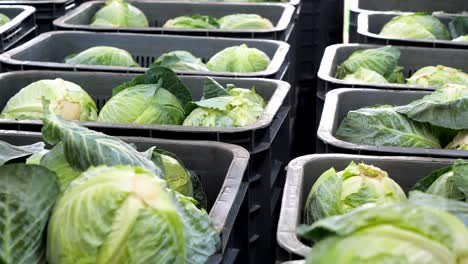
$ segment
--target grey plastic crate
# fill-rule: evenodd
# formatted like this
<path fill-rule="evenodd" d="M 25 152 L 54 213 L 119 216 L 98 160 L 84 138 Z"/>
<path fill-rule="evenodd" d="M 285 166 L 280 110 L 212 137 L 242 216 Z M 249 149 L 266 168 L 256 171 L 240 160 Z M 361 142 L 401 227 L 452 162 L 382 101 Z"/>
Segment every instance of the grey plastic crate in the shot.
<path fill-rule="evenodd" d="M 357 32 L 358 16 L 360 13 L 377 11 L 377 12 L 388 11 L 415 12 L 433 12 L 442 11 L 446 13 L 451 13 L 455 14 L 457 13 L 468 12 L 468 6 L 465 0 L 406 0 L 408 1 L 394 0 L 381 1 L 371 0 L 349 0 L 350 18 L 350 32 Z"/>
<path fill-rule="evenodd" d="M 36 18 L 36 21 L 38 28 L 39 33 L 45 32 L 53 30 L 53 20 L 65 14 L 69 10 L 76 6 L 74 0 L 1 0 L 0 5 L 25 5 L 32 6 L 37 9 L 35 14 Z"/>
<path fill-rule="evenodd" d="M 35 8 L 30 6 L 17 5 L 15 6 L 4 5 L 0 5 L 0 13 L 1 13 L 9 17 L 11 21 L 8 23 L 0 27 L 0 53 L 1 53 L 19 44 L 27 38 L 28 36 L 36 34 L 36 29 L 37 27 L 35 21 Z"/>
<path fill-rule="evenodd" d="M 151 1 L 138 0 L 130 2 L 136 7 L 142 10 L 147 17 L 150 23 L 150 27 L 144 28 L 126 28 L 104 27 L 97 27 L 89 25 L 96 12 L 104 5 L 105 1 L 93 1 L 84 3 L 74 10 L 53 22 L 58 29 L 75 30 L 123 32 L 155 34 L 166 34 L 189 35 L 246 38 L 256 38 L 282 40 L 287 41 L 292 30 L 295 8 L 287 4 L 258 4 L 258 5 L 239 3 L 199 3 L 181 2 L 163 1 L 159 2 Z M 208 15 L 218 18 L 227 15 L 236 13 L 248 13 L 257 14 L 272 21 L 275 28 L 267 30 L 240 30 L 236 31 L 216 29 L 179 29 L 161 28 L 167 20 L 180 16 L 185 16 L 195 14 Z"/>
<path fill-rule="evenodd" d="M 324 108 L 317 134 L 323 146 L 325 152 L 330 153 L 343 153 L 385 155 L 412 155 L 430 157 L 468 157 L 468 151 L 437 149 L 411 148 L 361 145 L 343 141 L 334 136 L 341 122 L 350 110 L 356 110 L 363 107 L 380 104 L 400 105 L 404 105 L 431 93 L 424 91 L 397 91 L 366 89 L 344 88 L 331 91 L 327 94 Z"/>
<path fill-rule="evenodd" d="M 358 162 L 362 162 L 376 166 L 388 172 L 390 177 L 396 181 L 406 192 L 418 181 L 437 169 L 448 166 L 453 163 L 453 160 L 447 159 L 442 159 L 398 156 L 394 157 L 382 156 L 367 156 L 340 154 L 316 154 L 299 157 L 295 159 L 288 164 L 286 182 L 282 202 L 281 212 L 277 232 L 277 238 L 279 246 L 284 250 L 286 255 L 291 259 L 300 259 L 306 257 L 311 249 L 311 244 L 304 243 L 296 234 L 297 227 L 302 223 L 303 210 L 309 191 L 322 173 L 333 166 L 337 171 L 344 169 L 351 161 Z"/>
<path fill-rule="evenodd" d="M 174 153 L 182 160 L 187 168 L 194 171 L 199 175 L 203 188 L 206 193 L 208 201 L 208 209 L 209 215 L 216 229 L 220 232 L 222 243 L 221 251 L 211 258 L 210 263 L 220 263 L 227 258 L 231 258 L 233 253 L 244 253 L 238 251 L 240 243 L 246 243 L 246 236 L 239 231 L 235 225 L 236 220 L 240 217 L 247 217 L 239 215 L 240 208 L 243 203 L 247 188 L 246 184 L 241 182 L 246 171 L 249 159 L 249 155 L 246 150 L 238 146 L 218 142 L 174 140 L 122 137 L 126 142 L 133 143 L 141 152 L 151 147 L 156 146 Z M 43 141 L 40 133 L 15 131 L 6 131 L 0 130 L 0 140 L 4 141 L 17 145 L 23 145 Z"/>
<path fill-rule="evenodd" d="M 433 90 L 438 87 L 431 87 L 403 84 L 395 84 L 391 83 L 387 84 L 365 83 L 361 83 L 343 80 L 335 78 L 338 66 L 343 62 L 354 52 L 359 50 L 383 47 L 382 45 L 360 44 L 338 44 L 327 47 L 323 56 L 318 74 L 319 82 L 317 93 L 319 97 L 323 100 L 324 96 L 327 92 L 340 87 L 364 87 L 380 89 L 411 90 Z M 399 65 L 403 67 L 403 74 L 407 79 L 415 72 L 421 68 L 427 66 L 431 66 L 442 65 L 456 68 L 468 73 L 468 65 L 466 62 L 468 59 L 468 51 L 460 49 L 438 49 L 418 47 L 395 46 L 400 50 L 401 54 L 400 58 Z"/>
<path fill-rule="evenodd" d="M 378 35 L 385 24 L 395 17 L 404 14 L 402 13 L 386 13 L 361 13 L 358 17 L 358 27 L 357 31 L 359 43 L 370 43 L 386 45 L 425 46 L 426 47 L 451 48 L 468 49 L 468 42 L 455 42 L 448 40 L 428 40 L 406 39 Z M 441 15 L 435 15 L 442 23 L 448 27 L 448 24 L 458 15 L 439 14 Z"/>
<path fill-rule="evenodd" d="M 288 95 L 289 85 L 281 81 L 262 79 L 240 79 L 215 77 L 215 79 L 223 85 L 231 83 L 239 87 L 248 87 L 255 86 L 257 93 L 267 100 L 268 104 L 259 120 L 253 124 L 245 127 L 233 128 L 210 128 L 154 125 L 120 124 L 90 122 L 80 123 L 86 126 L 98 131 L 117 136 L 135 136 L 165 138 L 178 140 L 183 139 L 220 141 L 239 145 L 249 150 L 251 157 L 249 164 L 248 174 L 244 180 L 249 183 L 249 189 L 246 200 L 249 224 L 243 225 L 245 234 L 249 236 L 248 248 L 251 261 L 259 261 L 266 258 L 267 254 L 271 249 L 274 234 L 271 230 L 273 223 L 274 209 L 279 200 L 283 185 L 285 174 L 283 169 L 289 160 L 289 106 L 282 106 Z M 0 108 L 4 106 L 8 100 L 22 88 L 31 83 L 43 79 L 61 78 L 76 83 L 85 89 L 95 101 L 100 108 L 110 96 L 112 88 L 131 79 L 135 74 L 92 72 L 29 71 L 28 71 L 0 74 Z M 0 129 L 31 131 L 38 131 L 42 126 L 42 121 L 28 121 L 0 120 Z M 196 101 L 202 97 L 202 84 L 205 77 L 197 76 L 181 76 L 181 79 L 191 91 Z"/>
<path fill-rule="evenodd" d="M 0 71 L 11 71 L 37 69 L 80 71 L 138 72 L 144 72 L 151 63 L 159 56 L 167 52 L 177 50 L 186 50 L 206 60 L 223 49 L 231 46 L 244 44 L 262 50 L 271 58 L 271 62 L 266 70 L 254 73 L 219 73 L 209 72 L 210 76 L 249 77 L 266 77 L 278 79 L 286 78 L 289 65 L 288 54 L 289 44 L 278 41 L 245 39 L 215 38 L 180 36 L 150 35 L 123 33 L 105 33 L 56 31 L 42 34 L 30 41 L 14 49 L 0 55 Z M 91 47 L 100 45 L 117 47 L 128 51 L 142 67 L 127 67 L 84 65 L 70 65 L 63 62 L 66 57 Z M 181 71 L 176 72 L 180 74 L 200 74 L 205 75 L 208 73 Z"/>

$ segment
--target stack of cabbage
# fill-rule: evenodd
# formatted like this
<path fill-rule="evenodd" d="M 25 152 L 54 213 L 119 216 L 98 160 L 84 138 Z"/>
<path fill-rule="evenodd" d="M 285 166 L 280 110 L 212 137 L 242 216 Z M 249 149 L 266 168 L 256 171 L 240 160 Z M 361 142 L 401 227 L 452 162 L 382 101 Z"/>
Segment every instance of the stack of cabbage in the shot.
<path fill-rule="evenodd" d="M 429 148 L 437 149 L 442 148 L 460 150 L 468 150 L 468 85 L 447 84 L 443 87 L 420 99 L 403 106 L 379 105 L 366 107 L 356 110 L 350 111 L 341 123 L 336 133 L 337 138 L 351 143 L 378 146 Z"/>
<path fill-rule="evenodd" d="M 106 2 L 105 6 L 98 11 L 93 18 L 91 24 L 92 26 L 107 27 L 148 27 L 149 25 L 148 20 L 143 12 L 137 8 L 123 0 L 110 0 Z"/>
<path fill-rule="evenodd" d="M 458 16 L 449 23 L 448 28 L 438 18 L 426 13 L 416 13 L 414 14 L 409 14 L 397 16 L 386 23 L 379 34 L 383 36 L 393 37 L 407 39 L 436 40 L 451 40 L 457 42 L 468 42 L 468 17 Z"/>
<path fill-rule="evenodd" d="M 200 58 L 198 58 L 186 51 L 174 51 L 162 55 L 153 63 L 156 65 L 170 68 L 174 70 L 212 72 L 227 72 L 242 73 L 257 72 L 265 70 L 270 65 L 270 58 L 264 52 L 254 48 L 250 48 L 243 44 L 241 45 L 227 48 L 213 55 L 206 65 Z"/>
<path fill-rule="evenodd" d="M 274 27 L 271 21 L 256 14 L 230 14 L 232 15 L 227 15 L 219 19 L 209 16 L 194 15 L 190 16 L 183 16 L 177 17 L 173 19 L 168 20 L 163 26 L 165 28 L 176 28 L 199 29 L 210 29 L 233 30 L 265 30 L 274 28 Z"/>
<path fill-rule="evenodd" d="M 167 67 L 175 70 L 205 72 L 232 72 L 239 73 L 258 72 L 267 69 L 270 63 L 270 58 L 262 51 L 255 48 L 250 48 L 243 44 L 239 46 L 228 47 L 212 56 L 206 65 L 201 59 L 186 51 L 175 51 L 164 54 L 157 58 L 153 65 Z M 72 54 L 65 59 L 65 63 L 75 65 L 79 64 L 88 65 L 120 66 L 125 67 L 141 67 L 132 57 L 131 54 L 124 50 L 113 47 L 103 46 L 97 46 L 85 50 L 77 54 Z"/>
<path fill-rule="evenodd" d="M 41 119 L 44 115 L 42 98 L 50 101 L 50 107 L 53 112 L 62 116 L 67 120 L 111 122 L 109 123 L 128 123 L 220 127 L 233 127 L 250 125 L 258 120 L 264 109 L 266 104 L 262 97 L 256 94 L 254 89 L 249 90 L 228 85 L 226 89 L 213 79 L 206 77 L 204 84 L 204 96 L 201 101 L 193 102 L 191 93 L 172 70 L 163 67 L 155 66 L 144 74 L 136 77 L 132 80 L 113 89 L 113 96 L 108 100 L 99 113 L 93 100 L 83 89 L 75 84 L 60 79 L 52 80 L 43 80 L 33 83 L 22 89 L 8 101 L 2 112 L 1 117 L 6 119 L 31 120 Z"/>
<path fill-rule="evenodd" d="M 352 264 L 357 263 L 377 264 L 384 263 L 426 264 L 459 264 L 468 262 L 468 189 L 468 160 L 456 160 L 453 165 L 436 171 L 424 178 L 413 187 L 408 199 L 398 184 L 388 177 L 388 173 L 370 165 L 352 163 L 344 170 L 337 173 L 333 167 L 321 175 L 310 191 L 304 210 L 304 224 L 299 227 L 297 231 L 300 236 L 316 242 L 307 260 L 307 264 L 328 263 Z"/>
<path fill-rule="evenodd" d="M 392 83 L 401 84 L 405 83 L 405 79 L 402 72 L 403 67 L 399 66 L 400 52 L 397 48 L 389 46 L 380 48 L 360 50 L 355 52 L 344 61 L 338 68 L 336 75 L 337 78 L 355 82 L 376 83 Z M 445 84 L 455 84 L 468 85 L 468 74 L 456 69 L 440 65 L 424 67 L 415 72 L 406 82 L 406 84 L 424 86 L 442 86 Z"/>
<path fill-rule="evenodd" d="M 220 242 L 220 238 L 204 209 L 197 209 L 197 201 L 187 195 L 203 191 L 192 186 L 190 174 L 176 158 L 164 151 L 154 148 L 140 153 L 132 146 L 120 140 L 65 121 L 46 110 L 42 137 L 50 144 L 56 145 L 49 151 L 43 149 L 44 143 L 20 147 L 1 142 L 2 156 L 0 171 L 0 201 L 2 213 L 0 224 L 3 235 L 0 245 L 8 252 L 2 255 L 2 263 L 46 263 L 55 264 L 98 263 L 203 263 L 215 253 Z M 11 163 L 33 154 L 25 163 L 3 165 L 7 160 Z"/>
<path fill-rule="evenodd" d="M 10 22 L 10 18 L 5 15 L 0 13 L 0 26 L 1 26 L 9 22 Z"/>

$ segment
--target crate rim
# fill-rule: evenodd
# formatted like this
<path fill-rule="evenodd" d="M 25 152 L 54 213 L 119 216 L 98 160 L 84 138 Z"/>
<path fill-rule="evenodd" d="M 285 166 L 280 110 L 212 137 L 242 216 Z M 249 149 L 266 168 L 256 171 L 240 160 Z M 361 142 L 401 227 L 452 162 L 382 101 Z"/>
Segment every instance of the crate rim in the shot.
<path fill-rule="evenodd" d="M 125 27 L 119 28 L 103 26 L 99 27 L 87 25 L 80 25 L 68 24 L 67 21 L 93 5 L 104 4 L 106 0 L 95 0 L 83 3 L 75 9 L 53 21 L 54 26 L 62 28 L 80 30 L 86 29 L 118 31 L 120 30 L 125 31 L 144 31 L 149 33 L 154 31 L 167 32 L 180 32 L 201 33 L 205 32 L 214 33 L 223 33 L 236 34 L 249 33 L 253 34 L 258 33 L 273 33 L 285 30 L 294 18 L 295 8 L 293 5 L 286 3 L 262 3 L 261 6 L 274 6 L 283 7 L 284 11 L 279 20 L 277 25 L 273 29 L 255 30 L 228 30 L 206 29 L 176 29 L 157 27 Z M 160 4 L 164 5 L 164 4 L 197 5 L 212 5 L 221 7 L 238 6 L 251 6 L 256 3 L 217 2 L 196 2 L 174 1 L 172 0 L 156 2 L 151 0 L 133 0 L 128 3 L 136 2 Z"/>
<path fill-rule="evenodd" d="M 25 43 L 0 55 L 0 62 L 11 65 L 23 66 L 40 67 L 46 69 L 54 68 L 59 70 L 88 71 L 86 70 L 99 71 L 115 71 L 129 73 L 144 73 L 149 68 L 139 67 L 107 66 L 101 65 L 76 65 L 54 62 L 31 61 L 14 59 L 17 54 L 56 35 L 76 35 L 83 34 L 99 36 L 120 36 L 135 37 L 170 38 L 190 39 L 204 41 L 229 40 L 247 43 L 268 43 L 277 45 L 277 50 L 271 60 L 268 68 L 262 71 L 250 73 L 211 72 L 206 72 L 184 71 L 176 70 L 175 72 L 182 75 L 205 75 L 221 77 L 267 77 L 276 74 L 281 68 L 286 61 L 290 46 L 289 44 L 283 41 L 260 39 L 254 39 L 215 37 L 208 37 L 177 35 L 163 35 L 147 34 L 127 33 L 105 32 L 75 31 L 51 31 L 39 35 Z"/>
<path fill-rule="evenodd" d="M 436 149 L 393 147 L 356 144 L 344 141 L 337 138 L 333 135 L 333 123 L 336 116 L 337 105 L 340 99 L 339 97 L 343 94 L 351 92 L 363 92 L 363 93 L 371 91 L 374 93 L 386 93 L 390 92 L 395 93 L 418 94 L 430 91 L 394 91 L 366 88 L 338 88 L 331 91 L 326 94 L 325 102 L 317 133 L 318 138 L 323 142 L 329 145 L 343 149 L 346 149 L 354 151 L 370 151 L 376 153 L 381 153 L 384 155 L 393 154 L 406 155 L 431 156 L 457 158 L 468 157 L 468 151 L 456 150 Z M 334 115 L 330 118 L 324 118 L 327 114 Z"/>
<path fill-rule="evenodd" d="M 364 9 L 359 8 L 359 1 L 361 0 L 349 0 L 349 8 L 350 12 L 359 13 L 357 14 L 364 13 L 381 12 L 393 12 L 391 11 L 380 11 Z M 448 14 L 456 14 L 454 13 L 445 13 Z M 467 9 L 466 11 L 468 11 Z"/>
<path fill-rule="evenodd" d="M 361 47 L 362 49 L 381 48 L 379 47 L 391 46 L 400 49 L 402 48 L 408 50 L 427 50 L 428 53 L 435 50 L 442 52 L 445 50 L 464 52 L 468 54 L 468 50 L 461 49 L 439 48 L 418 47 L 412 46 L 383 45 L 372 44 L 350 43 L 352 44 L 337 44 L 328 46 L 325 50 L 321 61 L 319 70 L 317 75 L 319 79 L 328 82 L 346 87 L 353 86 L 371 86 L 375 89 L 386 89 L 409 90 L 416 90 L 429 91 L 438 89 L 440 87 L 432 86 L 410 85 L 406 84 L 384 83 L 370 83 L 347 81 L 333 77 L 328 73 L 332 72 L 333 63 L 333 59 L 336 55 L 337 51 L 341 48 L 352 47 Z"/>
<path fill-rule="evenodd" d="M 382 36 L 375 33 L 369 32 L 368 27 L 368 20 L 370 16 L 391 16 L 391 18 L 401 15 L 405 15 L 414 14 L 414 12 L 367 12 L 358 14 L 358 20 L 357 33 L 360 35 L 387 42 L 392 41 L 396 41 L 408 43 L 409 42 L 417 43 L 422 45 L 425 44 L 432 44 L 432 47 L 436 47 L 441 44 L 453 46 L 453 48 L 468 48 L 468 42 L 455 42 L 447 40 L 432 40 L 414 39 L 402 38 L 387 36 Z M 467 16 L 462 14 L 443 14 L 433 13 L 432 16 L 439 18 L 449 18 L 462 17 Z"/>
<path fill-rule="evenodd" d="M 196 127 L 177 125 L 150 125 L 138 124 L 116 123 L 92 122 L 74 122 L 87 127 L 93 127 L 108 128 L 141 129 L 167 131 L 183 133 L 197 132 L 208 133 L 238 133 L 252 131 L 268 127 L 272 123 L 274 118 L 281 108 L 283 103 L 286 98 L 290 88 L 290 84 L 284 81 L 260 78 L 242 78 L 243 81 L 257 81 L 275 84 L 276 86 L 275 91 L 265 107 L 263 112 L 256 122 L 248 126 L 227 128 L 219 127 Z M 71 71 L 34 70 L 30 70 L 26 71 L 20 71 L 0 73 L 0 80 L 4 77 L 19 75 L 26 75 L 29 73 L 33 73 L 49 72 L 69 74 L 104 74 L 115 75 L 128 74 L 126 73 L 98 72 L 88 71 L 73 72 Z M 38 120 L 12 120 L 0 119 L 0 124 L 14 124 L 25 125 L 29 124 L 36 125 L 42 125 L 42 121 Z M 178 77 L 183 79 L 187 78 L 202 79 L 207 76 L 184 75 Z M 225 77 L 214 77 L 215 80 L 231 81 L 235 82 L 237 78 Z M 137 76 L 139 74 L 129 73 L 131 75 Z M 86 87 L 82 89 L 86 91 Z"/>
<path fill-rule="evenodd" d="M 13 18 L 7 23 L 1 26 L 0 27 L 0 34 L 2 34 L 11 29 L 12 26 L 18 25 L 27 18 L 32 15 L 36 12 L 36 8 L 32 6 L 24 5 L 0 5 L 0 10 L 3 9 L 22 9 L 23 11 Z"/>
<path fill-rule="evenodd" d="M 415 156 L 379 156 L 369 155 L 347 154 L 310 154 L 293 159 L 287 166 L 287 175 L 282 199 L 282 203 L 277 233 L 277 239 L 278 243 L 281 247 L 289 252 L 306 258 L 312 248 L 302 243 L 297 235 L 295 230 L 301 219 L 300 213 L 297 209 L 300 205 L 300 201 L 301 189 L 303 181 L 304 165 L 315 160 L 325 159 L 330 157 L 354 160 L 365 159 L 375 159 L 383 161 L 396 161 L 401 160 L 415 162 L 436 162 L 446 164 L 452 163 L 455 159 L 445 158 L 413 157 Z"/>

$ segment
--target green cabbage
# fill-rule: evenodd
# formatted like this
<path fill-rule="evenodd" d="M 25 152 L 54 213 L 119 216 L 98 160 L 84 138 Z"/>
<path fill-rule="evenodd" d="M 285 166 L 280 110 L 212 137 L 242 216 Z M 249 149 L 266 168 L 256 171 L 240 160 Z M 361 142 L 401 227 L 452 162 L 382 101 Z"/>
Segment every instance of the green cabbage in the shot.
<path fill-rule="evenodd" d="M 431 66 L 424 67 L 415 72 L 406 82 L 411 85 L 432 86 L 442 86 L 446 84 L 453 84 L 468 85 L 468 74 L 467 74 L 460 70 L 445 66 L 441 65 Z"/>
<path fill-rule="evenodd" d="M 94 102 L 88 94 L 79 86 L 73 83 L 59 79 L 53 80 L 41 80 L 33 83 L 23 88 L 8 101 L 1 114 L 2 118 L 11 119 L 40 119 L 44 116 L 42 99 L 44 98 L 50 102 L 50 106 L 54 112 L 62 116 L 67 120 L 92 121 L 97 120 L 97 108 Z"/>
<path fill-rule="evenodd" d="M 168 20 L 163 26 L 165 28 L 181 28 L 204 29 L 211 29 L 218 28 L 219 26 L 217 19 L 209 16 L 194 15 L 190 17 L 188 16 L 183 16 L 177 17 L 173 19 Z"/>
<path fill-rule="evenodd" d="M 92 20 L 91 26 L 119 27 L 148 27 L 149 25 L 148 21 L 145 15 L 142 11 L 130 4 L 129 4 L 123 0 L 108 0 L 105 4 L 95 15 Z"/>
<path fill-rule="evenodd" d="M 230 14 L 232 15 L 227 15 L 219 19 L 219 24 L 221 29 L 228 30 L 262 30 L 273 29 L 274 27 L 271 21 L 256 14 Z"/>
<path fill-rule="evenodd" d="M 95 65 L 115 66 L 130 67 L 137 67 L 141 66 L 137 64 L 132 57 L 131 54 L 124 50 L 113 47 L 103 46 L 97 46 L 85 50 L 77 54 L 73 54 L 69 56 L 65 59 L 65 64 L 72 64 Z"/>
<path fill-rule="evenodd" d="M 0 26 L 2 26 L 7 23 L 10 22 L 10 18 L 5 15 L 0 13 Z"/>
<path fill-rule="evenodd" d="M 109 167 L 99 166 L 86 171 L 70 184 L 57 201 L 48 225 L 47 261 L 51 264 L 100 263 L 206 263 L 209 257 L 215 253 L 220 242 L 219 234 L 212 225 L 206 212 L 195 207 L 191 200 L 167 189 L 165 182 L 143 168 L 124 166 Z"/>
<path fill-rule="evenodd" d="M 452 40 L 452 41 L 457 42 L 468 42 L 468 35 L 463 35 L 465 36 L 460 36 Z"/>
<path fill-rule="evenodd" d="M 176 125 L 182 124 L 185 117 L 184 109 L 177 97 L 167 90 L 156 84 L 140 84 L 126 89 L 112 97 L 103 107 L 100 111 L 98 121 L 102 122 L 119 123 L 157 124 Z"/>
<path fill-rule="evenodd" d="M 264 52 L 259 50 L 255 48 L 250 48 L 243 44 L 242 45 L 230 47 L 225 49 L 221 51 L 216 54 L 208 61 L 207 66 L 210 71 L 217 72 L 234 72 L 239 73 L 258 72 L 267 69 L 270 63 L 270 58 Z"/>
<path fill-rule="evenodd" d="M 422 13 L 417 13 L 415 14 L 403 15 L 395 17 L 385 24 L 380 33 L 380 35 L 399 38 L 417 39 L 438 40 L 450 40 L 450 34 L 446 26 L 440 22 L 440 20 L 433 16 L 428 14 Z"/>
<path fill-rule="evenodd" d="M 304 222 L 308 224 L 323 218 L 348 212 L 356 208 L 369 203 L 386 204 L 399 202 L 407 200 L 405 194 L 399 185 L 391 179 L 385 171 L 371 165 L 367 165 L 362 163 L 357 165 L 352 161 L 343 171 L 337 172 L 332 168 L 323 173 L 317 180 L 311 189 L 307 198 L 304 210 Z"/>
<path fill-rule="evenodd" d="M 172 51 L 159 56 L 156 60 L 153 65 L 156 65 L 169 68 L 173 70 L 206 72 L 209 71 L 206 65 L 202 61 L 201 59 L 197 58 L 189 52 L 185 51 Z"/>
<path fill-rule="evenodd" d="M 343 79 L 343 80 L 355 82 L 384 83 L 388 83 L 388 81 L 383 76 L 376 72 L 362 67 L 359 67 L 355 72 L 351 74 L 347 74 Z"/>
<path fill-rule="evenodd" d="M 351 143 L 378 146 L 414 147 L 423 148 L 441 148 L 439 140 L 432 128 L 428 124 L 416 122 L 397 112 L 397 108 L 389 106 L 379 106 L 375 107 L 365 107 L 357 110 L 349 111 L 347 115 L 341 123 L 336 133 L 337 138 Z"/>
<path fill-rule="evenodd" d="M 251 90 L 239 88 L 232 89 L 228 91 L 212 79 L 207 77 L 205 81 L 204 94 L 204 99 L 194 103 L 197 107 L 187 117 L 182 124 L 185 126 L 220 127 L 238 127 L 250 125 L 257 121 L 264 109 L 265 103 L 263 99 L 259 98 L 254 89 Z"/>
<path fill-rule="evenodd" d="M 464 150 L 468 151 L 468 130 L 463 130 L 459 132 L 458 133 L 453 139 L 445 148 L 448 149 L 460 150 Z"/>
<path fill-rule="evenodd" d="M 316 241 L 305 263 L 312 264 L 338 263 L 343 264 L 368 263 L 441 264 L 458 264 L 468 262 L 468 229 L 458 218 L 444 211 L 426 206 L 420 206 L 413 203 L 402 203 L 398 204 L 361 207 L 343 215 L 326 218 L 309 226 L 301 225 L 297 231 L 301 237 Z"/>

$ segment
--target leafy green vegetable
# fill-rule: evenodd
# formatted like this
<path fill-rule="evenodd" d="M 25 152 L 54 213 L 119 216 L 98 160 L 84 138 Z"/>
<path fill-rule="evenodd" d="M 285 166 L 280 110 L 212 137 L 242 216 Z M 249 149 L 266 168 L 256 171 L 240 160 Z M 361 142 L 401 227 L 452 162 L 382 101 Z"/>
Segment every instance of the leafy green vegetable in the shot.
<path fill-rule="evenodd" d="M 463 131 L 459 131 L 458 133 L 453 139 L 445 148 L 447 149 L 462 150 L 467 150 L 468 152 L 468 130 L 461 130 Z"/>
<path fill-rule="evenodd" d="M 461 36 L 456 38 L 451 41 L 455 42 L 468 42 L 468 35 L 463 35 L 465 36 Z"/>
<path fill-rule="evenodd" d="M 230 14 L 232 15 L 227 15 L 219 19 L 219 24 L 221 29 L 228 30 L 262 30 L 273 29 L 274 27 L 271 21 L 256 14 Z"/>
<path fill-rule="evenodd" d="M 58 200 L 50 220 L 48 231 L 47 260 L 49 264 L 88 263 L 139 263 L 143 262 L 166 263 L 206 263 L 207 259 L 215 252 L 220 242 L 219 235 L 211 224 L 206 212 L 197 209 L 190 199 L 168 190 L 164 182 L 144 169 L 127 166 L 108 167 L 102 166 L 89 169 L 85 172 L 68 187 Z"/>
<path fill-rule="evenodd" d="M 1 13 L 0 14 L 0 26 L 2 26 L 7 23 L 10 22 L 10 18 L 7 16 Z"/>
<path fill-rule="evenodd" d="M 216 54 L 208 61 L 207 66 L 210 71 L 217 72 L 233 72 L 240 73 L 253 72 L 257 72 L 265 70 L 269 66 L 270 62 L 270 58 L 262 51 L 255 48 L 250 48 L 243 44 L 242 45 L 230 47 L 225 49 L 221 51 Z"/>
<path fill-rule="evenodd" d="M 265 103 L 255 92 L 255 90 L 251 90 L 239 88 L 233 89 L 226 91 L 229 95 L 215 96 L 219 94 L 224 88 L 211 78 L 207 77 L 205 81 L 204 90 L 204 99 L 194 103 L 197 107 L 187 117 L 182 124 L 185 126 L 222 127 L 237 127 L 249 125 L 255 122 L 263 112 Z"/>
<path fill-rule="evenodd" d="M 401 72 L 402 67 L 397 66 L 400 58 L 400 52 L 397 48 L 389 46 L 380 48 L 360 50 L 355 52 L 338 67 L 336 77 L 340 79 L 346 79 L 351 80 L 355 79 L 368 82 L 371 81 L 381 83 L 390 82 L 403 83 L 403 75 Z M 381 79 L 385 77 L 385 81 Z"/>
<path fill-rule="evenodd" d="M 404 114 L 411 119 L 421 122 L 426 122 L 436 126 L 458 130 L 461 129 L 468 129 L 468 86 L 450 84 L 452 85 L 447 85 L 420 99 L 414 101 L 407 105 L 397 107 L 396 110 L 400 113 Z"/>
<path fill-rule="evenodd" d="M 23 88 L 8 101 L 2 112 L 2 118 L 11 119 L 41 119 L 44 115 L 42 101 L 42 97 L 50 101 L 50 106 L 55 113 L 61 115 L 67 120 L 92 121 L 97 120 L 97 108 L 91 97 L 79 86 L 71 82 L 65 81 L 61 79 L 43 80 L 37 81 Z"/>
<path fill-rule="evenodd" d="M 395 107 L 387 106 L 377 106 L 375 107 L 366 107 L 356 110 L 350 111 L 341 123 L 336 133 L 337 138 L 351 143 L 380 146 L 416 147 L 421 148 L 441 148 L 439 141 L 433 130 L 428 124 L 416 122 L 409 119 L 403 115 L 397 112 Z"/>
<path fill-rule="evenodd" d="M 406 200 L 405 194 L 398 184 L 391 179 L 385 171 L 371 165 L 367 165 L 362 163 L 357 165 L 352 161 L 346 169 L 337 173 L 334 168 L 329 169 L 320 176 L 311 189 L 307 198 L 304 210 L 304 223 L 310 224 L 320 219 L 334 215 L 343 214 L 363 205 L 370 203 L 385 204 L 400 202 Z"/>
<path fill-rule="evenodd" d="M 43 142 L 39 142 L 31 145 L 19 146 L 12 145 L 6 142 L 0 140 L 0 165 L 2 165 L 8 162 L 13 160 L 30 156 L 34 154 L 42 152 L 44 149 L 45 144 Z"/>
<path fill-rule="evenodd" d="M 100 112 L 98 120 L 101 122 L 120 123 L 155 124 L 181 125 L 185 117 L 184 109 L 177 97 L 167 90 L 162 88 L 160 84 L 140 84 L 126 89 L 112 97 L 103 107 Z"/>
<path fill-rule="evenodd" d="M 415 72 L 406 82 L 411 85 L 434 86 L 442 86 L 446 84 L 453 84 L 468 85 L 468 75 L 460 70 L 459 70 L 441 65 L 431 66 L 424 67 Z"/>
<path fill-rule="evenodd" d="M 79 176 L 83 171 L 78 169 L 73 168 L 67 160 L 64 150 L 63 143 L 59 142 L 57 145 L 41 157 L 39 164 L 47 168 L 56 173 L 59 183 L 61 191 L 65 190 L 71 182 Z"/>
<path fill-rule="evenodd" d="M 211 29 L 218 28 L 219 26 L 218 20 L 216 18 L 208 16 L 197 15 L 194 15 L 190 16 L 183 16 L 177 17 L 173 19 L 168 20 L 163 26 L 165 28 L 183 28 L 204 29 Z"/>
<path fill-rule="evenodd" d="M 104 46 L 96 46 L 85 50 L 77 54 L 73 54 L 69 56 L 65 59 L 65 64 L 72 64 L 95 65 L 113 66 L 132 67 L 137 67 L 141 66 L 137 64 L 132 57 L 131 54 L 124 50 L 119 48 Z"/>
<path fill-rule="evenodd" d="M 169 68 L 173 70 L 206 72 L 209 71 L 207 67 L 200 58 L 196 58 L 194 55 L 189 52 L 185 51 L 173 51 L 164 54 L 157 58 L 153 65 L 155 65 Z"/>
<path fill-rule="evenodd" d="M 416 39 L 439 40 L 451 40 L 450 35 L 448 30 L 446 26 L 440 22 L 440 20 L 433 16 L 429 14 L 423 13 L 414 13 L 416 14 L 403 15 L 397 16 L 393 18 L 385 24 L 380 33 L 380 35 L 399 38 Z"/>
<path fill-rule="evenodd" d="M 318 241 L 314 246 L 306 262 L 315 264 L 330 263 L 350 264 L 359 263 L 394 263 L 417 264 L 452 264 L 463 263 L 468 260 L 468 230 L 462 222 L 454 216 L 441 210 L 409 203 L 402 203 L 398 204 L 361 207 L 343 215 L 326 218 L 317 222 L 310 226 L 300 226 L 297 231 L 304 238 Z"/>
<path fill-rule="evenodd" d="M 128 3 L 123 0 L 108 0 L 105 4 L 95 15 L 92 20 L 91 26 L 119 27 L 148 27 L 149 25 L 148 21 L 144 13 L 139 9 Z"/>
<path fill-rule="evenodd" d="M 0 229 L 3 231 L 0 239 L 0 262 L 7 264 L 28 263 L 45 263 L 45 231 L 49 216 L 59 191 L 57 180 L 54 173 L 40 166 L 34 165 L 12 164 L 0 166 L 0 209 Z"/>
<path fill-rule="evenodd" d="M 463 41 L 462 39 L 467 37 L 468 35 L 468 16 L 459 16 L 455 18 L 449 23 L 449 30 L 451 35 L 453 39 L 453 41 Z M 468 40 L 464 40 L 464 41 L 468 41 Z"/>

